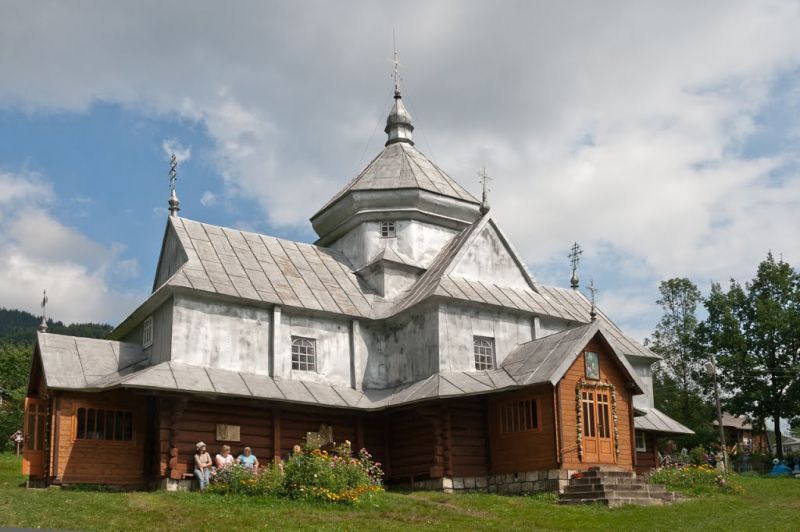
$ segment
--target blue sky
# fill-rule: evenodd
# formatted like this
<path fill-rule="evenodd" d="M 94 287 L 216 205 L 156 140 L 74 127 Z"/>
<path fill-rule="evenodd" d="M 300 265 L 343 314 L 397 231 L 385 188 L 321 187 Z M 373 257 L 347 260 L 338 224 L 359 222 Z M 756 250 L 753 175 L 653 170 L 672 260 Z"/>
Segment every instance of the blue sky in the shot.
<path fill-rule="evenodd" d="M 67 7 L 57 2 L 7 4 L 0 31 L 0 305 L 37 311 L 42 287 L 49 288 L 52 317 L 69 321 L 119 321 L 149 293 L 166 216 L 168 153 L 173 148 L 181 154 L 178 188 L 185 217 L 313 242 L 308 218 L 383 147 L 382 122 L 391 97 L 390 65 L 392 29 L 397 32 L 403 70 L 404 95 L 413 116 L 418 147 L 467 188 L 478 194 L 477 171 L 484 165 L 493 178 L 491 198 L 495 216 L 540 281 L 567 286 L 570 272 L 566 255 L 573 240 L 583 245 L 582 280 L 595 279 L 600 305 L 635 337 L 644 338 L 658 319 L 657 288 L 660 279 L 688 275 L 705 290 L 711 280 L 749 279 L 769 249 L 798 265 L 800 216 L 800 18 L 798 2 L 572 3 L 405 2 L 402 10 L 390 2 L 314 3 L 237 2 L 230 10 L 205 2 L 108 6 L 87 0 Z"/>

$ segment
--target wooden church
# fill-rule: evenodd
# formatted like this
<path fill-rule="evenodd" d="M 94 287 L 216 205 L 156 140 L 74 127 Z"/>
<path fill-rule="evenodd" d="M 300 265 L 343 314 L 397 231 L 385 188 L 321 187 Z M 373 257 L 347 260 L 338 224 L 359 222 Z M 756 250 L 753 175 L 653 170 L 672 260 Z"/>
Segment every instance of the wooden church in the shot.
<path fill-rule="evenodd" d="M 204 440 L 212 451 L 226 443 L 237 453 L 249 445 L 262 462 L 282 459 L 311 432 L 368 449 L 384 467 L 387 484 L 435 489 L 522 492 L 560 489 L 572 472 L 599 466 L 643 472 L 657 463 L 656 437 L 691 432 L 654 408 L 650 367 L 659 357 L 627 336 L 577 290 L 543 285 L 535 280 L 492 217 L 486 198 L 476 199 L 415 147 L 411 120 L 398 89 L 387 122 L 385 148 L 310 220 L 319 238 L 314 245 L 194 221 L 178 216 L 179 204 L 174 188 L 151 295 L 102 341 L 39 332 L 35 348 L 25 412 L 24 472 L 34 485 L 92 483 L 147 488 L 169 485 L 189 478 L 195 443 Z"/>

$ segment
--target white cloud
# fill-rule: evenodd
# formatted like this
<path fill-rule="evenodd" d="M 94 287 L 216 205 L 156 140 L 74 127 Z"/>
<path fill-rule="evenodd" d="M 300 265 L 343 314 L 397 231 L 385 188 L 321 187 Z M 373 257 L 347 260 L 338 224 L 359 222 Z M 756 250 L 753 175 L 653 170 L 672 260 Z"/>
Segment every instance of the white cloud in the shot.
<path fill-rule="evenodd" d="M 166 139 L 162 141 L 162 148 L 167 157 L 171 157 L 174 153 L 179 164 L 189 160 L 191 157 L 191 147 L 184 147 L 177 139 Z"/>
<path fill-rule="evenodd" d="M 141 300 L 142 294 L 123 293 L 111 286 L 111 274 L 128 277 L 138 275 L 138 262 L 134 259 L 121 259 L 123 248 L 119 246 L 105 247 L 59 221 L 48 212 L 47 204 L 52 197 L 52 186 L 38 177 L 1 173 L 0 181 L 0 251 L 0 300 L 5 307 L 23 309 L 38 314 L 41 289 L 47 289 L 49 298 L 48 315 L 61 321 L 104 321 L 121 318 Z"/>
<path fill-rule="evenodd" d="M 205 191 L 201 197 L 200 200 L 201 205 L 208 207 L 208 206 L 212 206 L 216 204 L 218 199 L 217 195 L 210 191 Z"/>
<path fill-rule="evenodd" d="M 404 95 L 415 120 L 417 145 L 465 186 L 477 192 L 476 170 L 485 164 L 494 178 L 491 202 L 496 217 L 534 269 L 561 261 L 568 280 L 564 252 L 575 239 L 588 251 L 614 248 L 612 256 L 595 251 L 595 269 L 609 272 L 605 292 L 632 290 L 618 303 L 607 301 L 632 324 L 651 302 L 658 279 L 682 274 L 703 282 L 735 276 L 745 280 L 770 247 L 796 263 L 800 260 L 800 179 L 794 146 L 753 159 L 741 151 L 750 135 L 766 125 L 757 121 L 778 80 L 797 81 L 800 62 L 800 9 L 795 1 L 725 2 L 618 2 L 611 6 L 594 2 L 405 2 L 403 11 L 384 3 L 316 4 L 314 11 L 288 4 L 257 2 L 238 4 L 236 18 L 220 17 L 215 2 L 205 9 L 158 3 L 107 6 L 99 1 L 83 11 L 59 3 L 11 4 L 0 22 L 0 33 L 9 45 L 0 47 L 0 105 L 42 110 L 83 109 L 96 101 L 116 102 L 143 112 L 191 119 L 205 127 L 213 142 L 212 157 L 225 184 L 225 198 L 239 196 L 256 199 L 272 227 L 306 227 L 308 217 L 345 183 L 383 144 L 381 111 L 390 99 L 386 57 L 391 53 L 391 28 L 397 27 L 405 80 Z M 164 150 L 191 153 L 186 147 L 165 141 Z"/>

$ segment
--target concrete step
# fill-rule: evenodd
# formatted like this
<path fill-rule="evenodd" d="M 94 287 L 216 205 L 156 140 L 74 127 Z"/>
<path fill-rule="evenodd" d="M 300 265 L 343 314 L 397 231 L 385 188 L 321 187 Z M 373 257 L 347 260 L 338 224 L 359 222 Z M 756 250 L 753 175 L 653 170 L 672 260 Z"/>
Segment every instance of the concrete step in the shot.
<path fill-rule="evenodd" d="M 596 478 L 609 479 L 616 478 L 614 479 L 625 478 L 632 479 L 636 478 L 635 472 L 625 471 L 615 471 L 601 470 L 590 469 L 590 470 L 582 473 L 584 478 Z"/>

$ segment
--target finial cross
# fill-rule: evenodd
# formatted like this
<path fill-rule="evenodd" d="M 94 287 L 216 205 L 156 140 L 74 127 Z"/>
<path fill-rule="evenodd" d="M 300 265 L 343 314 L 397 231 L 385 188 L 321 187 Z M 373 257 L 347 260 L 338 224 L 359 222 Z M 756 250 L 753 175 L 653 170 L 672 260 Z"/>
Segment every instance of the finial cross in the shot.
<path fill-rule="evenodd" d="M 43 290 L 43 297 L 41 302 L 42 314 L 44 317 L 45 313 L 45 309 L 47 304 L 49 300 L 45 290 Z"/>
<path fill-rule="evenodd" d="M 393 65 L 393 71 L 392 75 L 394 82 L 394 88 L 395 96 L 399 96 L 400 92 L 400 69 L 403 65 L 399 62 L 399 54 L 397 49 L 396 38 L 396 34 L 393 28 L 393 44 L 394 48 L 393 59 L 389 61 L 391 61 Z"/>
<path fill-rule="evenodd" d="M 596 314 L 595 298 L 596 294 L 599 290 L 595 285 L 593 279 L 591 279 L 589 285 L 587 287 L 591 294 L 591 304 L 590 317 L 592 321 L 595 321 L 597 313 Z"/>
<path fill-rule="evenodd" d="M 580 260 L 580 256 L 583 252 L 583 251 L 579 244 L 576 241 L 571 248 L 568 257 L 570 259 L 573 272 L 574 273 L 577 269 Z"/>
<path fill-rule="evenodd" d="M 177 174 L 177 170 L 178 162 L 175 153 L 172 153 L 170 161 L 169 179 L 170 183 L 170 190 L 175 192 L 176 186 Z"/>
<path fill-rule="evenodd" d="M 482 187 L 482 191 L 484 196 L 491 190 L 488 186 L 488 182 L 492 180 L 493 178 L 489 176 L 486 172 L 485 165 L 478 174 Z"/>
<path fill-rule="evenodd" d="M 38 330 L 41 332 L 46 332 L 48 327 L 47 328 L 46 311 L 46 306 L 48 302 L 48 297 L 46 293 L 46 288 L 43 291 L 43 296 L 41 301 L 42 317 Z"/>

